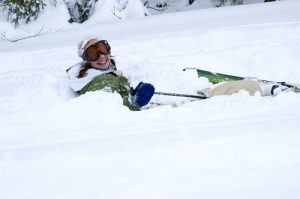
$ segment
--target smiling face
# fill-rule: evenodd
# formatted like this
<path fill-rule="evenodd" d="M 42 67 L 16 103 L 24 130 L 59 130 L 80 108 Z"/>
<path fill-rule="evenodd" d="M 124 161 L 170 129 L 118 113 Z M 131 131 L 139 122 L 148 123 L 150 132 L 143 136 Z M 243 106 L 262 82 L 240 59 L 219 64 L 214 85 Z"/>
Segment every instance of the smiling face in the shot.
<path fill-rule="evenodd" d="M 104 55 L 103 54 L 99 54 L 99 56 L 97 60 L 93 61 L 89 61 L 90 65 L 94 68 L 102 70 L 104 70 L 108 68 L 111 60 L 109 59 L 111 59 L 110 54 Z M 98 41 L 97 39 L 92 39 L 88 41 L 84 48 L 86 49 L 90 46 Z"/>

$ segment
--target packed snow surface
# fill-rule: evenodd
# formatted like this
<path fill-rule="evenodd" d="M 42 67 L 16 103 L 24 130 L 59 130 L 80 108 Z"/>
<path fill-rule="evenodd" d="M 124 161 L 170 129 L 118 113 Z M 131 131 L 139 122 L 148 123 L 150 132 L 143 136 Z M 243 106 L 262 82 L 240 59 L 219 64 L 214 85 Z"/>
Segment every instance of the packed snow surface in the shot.
<path fill-rule="evenodd" d="M 214 8 L 172 13 L 109 23 L 95 21 L 79 25 L 73 25 L 60 29 L 61 22 L 57 19 L 57 29 L 53 28 L 53 21 L 49 22 L 52 28 L 47 34 L 15 42 L 0 40 L 0 199 L 63 199 L 122 198 L 135 199 L 238 198 L 298 198 L 300 194 L 300 135 L 299 131 L 300 111 L 300 93 L 281 93 L 274 97 L 250 96 L 245 92 L 202 100 L 154 95 L 152 102 L 165 104 L 138 112 L 133 112 L 123 105 L 119 94 L 100 91 L 93 92 L 77 97 L 68 87 L 65 70 L 80 60 L 76 51 L 77 42 L 86 37 L 96 35 L 108 40 L 119 69 L 130 79 L 133 87 L 141 81 L 153 83 L 157 91 L 196 94 L 196 91 L 211 85 L 206 78 L 198 78 L 194 70 L 182 71 L 184 67 L 195 67 L 216 72 L 280 81 L 300 83 L 300 0 L 286 0 L 276 2 L 221 8 Z M 11 32 L 10 26 L 0 26 L 0 32 Z M 65 15 L 65 9 L 57 8 L 56 14 Z M 41 25 L 43 21 L 39 21 L 34 27 Z M 19 34 L 11 34 L 15 39 Z"/>

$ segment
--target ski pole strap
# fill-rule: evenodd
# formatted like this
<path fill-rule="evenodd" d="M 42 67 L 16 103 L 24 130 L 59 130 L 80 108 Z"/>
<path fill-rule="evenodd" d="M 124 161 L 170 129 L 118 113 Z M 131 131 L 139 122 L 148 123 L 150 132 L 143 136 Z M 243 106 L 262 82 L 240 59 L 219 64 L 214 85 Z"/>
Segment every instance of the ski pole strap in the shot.
<path fill-rule="evenodd" d="M 175 96 L 176 97 L 186 97 L 193 98 L 202 99 L 206 99 L 209 98 L 204 95 L 205 94 L 201 95 L 196 95 L 182 94 L 174 93 L 158 92 L 154 92 L 154 94 L 159 95 Z"/>

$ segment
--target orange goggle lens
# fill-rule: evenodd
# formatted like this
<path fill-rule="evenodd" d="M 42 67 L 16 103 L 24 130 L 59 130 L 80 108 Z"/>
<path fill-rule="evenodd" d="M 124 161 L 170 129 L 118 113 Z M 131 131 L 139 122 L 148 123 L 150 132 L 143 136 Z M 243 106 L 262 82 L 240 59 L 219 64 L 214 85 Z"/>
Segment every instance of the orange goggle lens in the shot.
<path fill-rule="evenodd" d="M 99 57 L 102 53 L 102 55 L 106 55 L 110 54 L 110 47 L 107 41 L 105 40 L 101 40 L 90 46 L 84 51 L 83 56 L 83 60 L 90 61 L 96 61 Z"/>

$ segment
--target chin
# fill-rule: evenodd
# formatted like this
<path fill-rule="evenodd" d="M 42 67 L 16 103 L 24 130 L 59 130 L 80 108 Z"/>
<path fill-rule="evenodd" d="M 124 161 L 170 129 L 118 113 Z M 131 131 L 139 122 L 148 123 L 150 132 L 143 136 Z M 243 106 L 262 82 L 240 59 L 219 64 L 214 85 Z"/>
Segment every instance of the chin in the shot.
<path fill-rule="evenodd" d="M 106 62 L 102 64 L 95 62 L 91 64 L 92 66 L 92 67 L 102 70 L 104 70 L 108 68 L 110 63 L 110 60 L 107 60 Z"/>
<path fill-rule="evenodd" d="M 109 64 L 104 64 L 106 65 L 98 65 L 98 68 L 103 69 L 103 70 L 108 68 L 109 66 Z"/>

